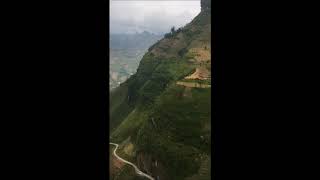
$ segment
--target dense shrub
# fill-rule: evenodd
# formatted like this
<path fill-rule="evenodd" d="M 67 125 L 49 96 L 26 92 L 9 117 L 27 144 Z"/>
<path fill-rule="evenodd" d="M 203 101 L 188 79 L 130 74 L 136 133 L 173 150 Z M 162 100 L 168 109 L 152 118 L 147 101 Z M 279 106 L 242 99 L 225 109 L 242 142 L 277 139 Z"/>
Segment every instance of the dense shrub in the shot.
<path fill-rule="evenodd" d="M 181 57 L 182 57 L 186 54 L 188 50 L 186 48 L 182 48 L 182 49 L 178 51 L 178 55 Z"/>

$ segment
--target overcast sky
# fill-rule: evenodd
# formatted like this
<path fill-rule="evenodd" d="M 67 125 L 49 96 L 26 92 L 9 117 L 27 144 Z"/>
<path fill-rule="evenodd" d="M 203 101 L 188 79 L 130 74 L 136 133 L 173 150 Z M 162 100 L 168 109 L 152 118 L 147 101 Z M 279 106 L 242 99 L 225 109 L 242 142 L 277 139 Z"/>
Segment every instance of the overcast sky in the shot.
<path fill-rule="evenodd" d="M 110 33 L 132 33 L 144 31 L 144 30 L 155 33 L 164 33 L 169 32 L 171 27 L 174 26 L 178 28 L 183 26 L 192 20 L 200 11 L 200 1 L 194 0 L 177 1 L 169 0 L 157 1 L 153 0 L 137 1 L 131 0 L 127 1 L 119 0 L 110 0 Z"/>

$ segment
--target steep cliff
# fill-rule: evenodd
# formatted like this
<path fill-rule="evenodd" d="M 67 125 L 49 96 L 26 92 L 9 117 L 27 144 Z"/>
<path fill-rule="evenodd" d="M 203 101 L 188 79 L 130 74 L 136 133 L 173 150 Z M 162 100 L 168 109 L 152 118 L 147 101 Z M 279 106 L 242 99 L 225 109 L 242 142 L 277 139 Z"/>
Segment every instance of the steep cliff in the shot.
<path fill-rule="evenodd" d="M 210 117 L 211 81 L 211 28 L 210 1 L 201 1 L 202 12 L 185 26 L 169 33 L 162 39 L 149 48 L 149 51 L 145 54 L 140 63 L 136 74 L 135 74 L 111 93 L 110 110 L 111 119 L 110 122 L 111 133 L 110 140 L 117 143 L 123 142 L 130 137 L 130 143 L 132 143 L 134 152 L 131 158 L 136 162 L 141 169 L 162 180 L 167 179 L 177 180 L 198 177 L 202 179 L 210 179 L 210 169 L 207 162 L 210 157 L 211 139 L 211 121 Z M 188 83 L 193 85 L 188 86 Z"/>

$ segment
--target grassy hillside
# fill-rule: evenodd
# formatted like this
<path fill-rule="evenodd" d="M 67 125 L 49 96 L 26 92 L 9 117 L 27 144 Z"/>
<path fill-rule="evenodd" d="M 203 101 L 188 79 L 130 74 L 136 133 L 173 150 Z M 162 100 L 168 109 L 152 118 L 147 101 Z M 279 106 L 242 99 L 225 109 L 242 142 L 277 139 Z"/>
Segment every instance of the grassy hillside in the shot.
<path fill-rule="evenodd" d="M 112 142 L 123 144 L 127 143 L 128 137 L 133 145 L 132 161 L 138 161 L 136 157 L 145 157 L 146 154 L 151 156 L 151 160 L 143 159 L 139 160 L 140 168 L 150 172 L 153 176 L 160 176 L 160 179 L 169 179 L 176 180 L 201 177 L 201 179 L 208 179 L 210 175 L 208 159 L 210 159 L 211 135 L 211 106 L 210 102 L 211 96 L 211 88 L 205 88 L 187 87 L 176 83 L 179 81 L 190 81 L 211 84 L 210 76 L 205 80 L 186 80 L 184 78 L 192 74 L 196 68 L 207 69 L 205 70 L 211 72 L 211 41 L 210 12 L 206 11 L 202 11 L 193 21 L 184 27 L 168 34 L 161 40 L 149 48 L 148 52 L 144 56 L 141 61 L 136 74 L 132 76 L 111 93 L 110 110 L 111 118 L 110 123 L 111 133 L 110 138 Z M 152 164 L 157 161 L 164 167 L 159 174 L 157 170 L 158 166 Z"/>

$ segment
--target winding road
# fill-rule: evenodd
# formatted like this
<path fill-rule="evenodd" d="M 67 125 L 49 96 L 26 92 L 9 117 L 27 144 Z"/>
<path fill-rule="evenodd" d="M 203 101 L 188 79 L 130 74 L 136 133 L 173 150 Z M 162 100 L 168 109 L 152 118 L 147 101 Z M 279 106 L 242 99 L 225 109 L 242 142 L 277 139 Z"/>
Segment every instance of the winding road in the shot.
<path fill-rule="evenodd" d="M 134 166 L 135 171 L 138 175 L 143 176 L 151 180 L 154 180 L 154 178 L 149 175 L 144 173 L 140 170 L 139 169 L 137 166 L 130 162 L 123 159 L 116 154 L 116 150 L 117 150 L 119 145 L 114 143 L 108 143 L 115 146 L 116 146 L 116 147 L 113 152 L 113 155 L 118 159 L 123 162 L 132 166 L 133 168 Z"/>

